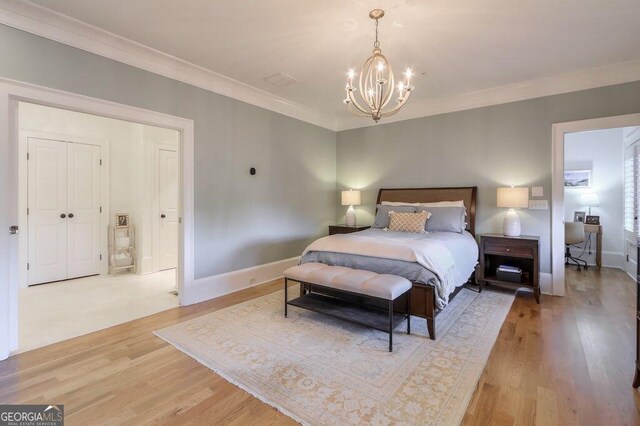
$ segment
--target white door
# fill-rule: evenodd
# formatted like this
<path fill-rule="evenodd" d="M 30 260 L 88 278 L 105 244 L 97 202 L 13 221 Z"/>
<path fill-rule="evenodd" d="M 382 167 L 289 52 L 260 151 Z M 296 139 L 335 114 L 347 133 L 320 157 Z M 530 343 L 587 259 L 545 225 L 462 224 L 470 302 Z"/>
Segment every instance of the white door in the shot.
<path fill-rule="evenodd" d="M 28 143 L 29 156 L 28 165 L 28 246 L 29 260 L 28 281 L 29 285 L 61 280 L 100 273 L 100 147 L 96 146 L 35 138 L 29 138 Z"/>
<path fill-rule="evenodd" d="M 168 148 L 158 147 L 156 152 L 158 208 L 160 217 L 159 222 L 158 249 L 159 247 L 159 270 L 177 268 L 178 250 L 179 216 L 179 165 L 177 151 Z"/>
<path fill-rule="evenodd" d="M 67 236 L 67 278 L 71 278 L 96 274 L 100 274 L 100 202 L 101 198 L 100 187 L 100 146 L 75 143 L 68 143 L 67 148 Z"/>
<path fill-rule="evenodd" d="M 28 279 L 29 285 L 58 280 L 67 279 L 67 144 L 63 142 L 32 138 L 28 138 L 29 161 L 28 159 Z"/>

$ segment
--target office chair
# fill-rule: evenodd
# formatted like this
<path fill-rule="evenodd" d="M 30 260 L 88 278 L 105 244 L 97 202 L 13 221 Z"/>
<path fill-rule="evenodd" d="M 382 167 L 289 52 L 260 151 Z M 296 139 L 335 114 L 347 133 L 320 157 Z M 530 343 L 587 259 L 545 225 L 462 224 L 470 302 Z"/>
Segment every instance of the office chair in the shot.
<path fill-rule="evenodd" d="M 586 261 L 573 256 L 570 251 L 570 245 L 581 243 L 586 240 L 584 225 L 582 222 L 565 222 L 565 244 L 566 248 L 565 255 L 565 265 L 573 264 L 577 266 L 577 271 L 581 271 L 582 266 L 587 271 L 588 266 Z"/>

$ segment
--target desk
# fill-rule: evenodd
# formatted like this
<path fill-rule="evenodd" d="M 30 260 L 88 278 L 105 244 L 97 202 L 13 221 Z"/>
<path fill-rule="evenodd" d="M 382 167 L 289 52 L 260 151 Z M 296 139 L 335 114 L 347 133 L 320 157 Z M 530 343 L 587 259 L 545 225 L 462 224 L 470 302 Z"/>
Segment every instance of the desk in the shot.
<path fill-rule="evenodd" d="M 602 225 L 584 224 L 585 233 L 592 233 L 596 234 L 596 270 L 600 271 L 602 267 Z"/>

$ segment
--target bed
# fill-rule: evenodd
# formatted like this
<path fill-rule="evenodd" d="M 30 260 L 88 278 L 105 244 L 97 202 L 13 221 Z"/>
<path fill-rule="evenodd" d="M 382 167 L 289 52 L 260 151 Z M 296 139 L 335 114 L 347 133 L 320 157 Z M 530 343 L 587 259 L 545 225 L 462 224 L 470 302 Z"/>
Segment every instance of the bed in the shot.
<path fill-rule="evenodd" d="M 476 204 L 477 187 L 452 187 L 441 188 L 379 189 L 377 205 L 386 202 L 413 203 L 426 203 L 462 200 L 466 209 L 466 229 L 461 232 L 431 232 L 423 234 L 396 232 L 373 228 L 354 233 L 337 235 L 322 238 L 311 244 L 303 254 L 300 263 L 317 262 L 333 266 L 342 266 L 402 276 L 410 280 L 413 284 L 411 292 L 411 314 L 426 319 L 428 331 L 431 339 L 435 339 L 435 322 L 438 312 L 445 308 L 451 296 L 473 276 L 478 257 L 478 248 L 475 238 Z M 398 306 L 404 306 L 400 300 Z"/>

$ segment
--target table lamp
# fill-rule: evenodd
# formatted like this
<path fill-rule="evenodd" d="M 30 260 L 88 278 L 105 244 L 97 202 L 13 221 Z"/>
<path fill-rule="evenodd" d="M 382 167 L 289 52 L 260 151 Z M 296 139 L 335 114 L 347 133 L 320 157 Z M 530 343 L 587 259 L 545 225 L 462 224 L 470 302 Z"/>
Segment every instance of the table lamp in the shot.
<path fill-rule="evenodd" d="M 598 207 L 600 202 L 599 197 L 597 193 L 585 193 L 583 194 L 582 194 L 580 199 L 581 205 L 584 205 L 589 207 L 589 215 L 591 215 L 591 207 Z"/>
<path fill-rule="evenodd" d="M 521 226 L 519 217 L 515 210 L 517 208 L 528 208 L 529 196 L 528 188 L 506 187 L 508 188 L 497 188 L 497 207 L 509 209 L 505 215 L 503 226 L 503 234 L 506 236 L 521 236 Z"/>
<path fill-rule="evenodd" d="M 346 226 L 356 226 L 356 215 L 354 207 L 355 206 L 361 205 L 361 192 L 359 191 L 350 189 L 350 190 L 341 192 L 341 204 L 344 206 L 349 206 L 346 215 Z"/>

